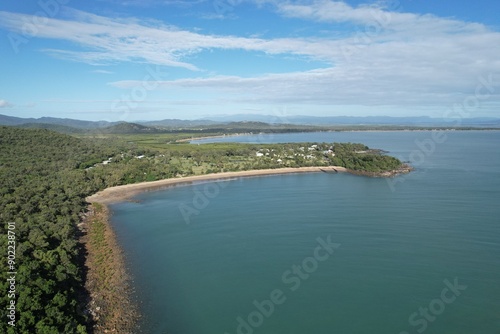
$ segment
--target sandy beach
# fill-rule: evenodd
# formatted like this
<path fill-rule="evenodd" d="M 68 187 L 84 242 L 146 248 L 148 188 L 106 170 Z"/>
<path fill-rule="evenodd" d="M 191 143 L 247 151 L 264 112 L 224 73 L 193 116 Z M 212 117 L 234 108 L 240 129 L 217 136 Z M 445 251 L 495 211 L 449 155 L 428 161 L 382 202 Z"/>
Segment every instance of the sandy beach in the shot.
<path fill-rule="evenodd" d="M 327 171 L 333 171 L 344 172 L 348 171 L 343 167 L 331 166 L 323 167 L 311 167 L 289 168 L 270 169 L 233 172 L 227 172 L 203 175 L 192 176 L 177 178 L 172 178 L 149 182 L 144 182 L 113 187 L 108 188 L 86 198 L 87 202 L 92 203 L 110 204 L 125 201 L 142 192 L 158 190 L 172 186 L 183 184 L 187 184 L 195 182 L 216 180 L 232 178 L 264 176 L 271 175 L 297 173 L 305 173 Z"/>

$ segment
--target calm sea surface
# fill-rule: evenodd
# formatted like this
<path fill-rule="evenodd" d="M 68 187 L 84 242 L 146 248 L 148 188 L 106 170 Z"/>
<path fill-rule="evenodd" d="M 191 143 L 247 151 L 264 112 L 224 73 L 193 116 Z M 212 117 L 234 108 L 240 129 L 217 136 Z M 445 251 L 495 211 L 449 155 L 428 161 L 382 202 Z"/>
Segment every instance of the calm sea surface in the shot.
<path fill-rule="evenodd" d="M 470 132 L 446 132 L 443 137 L 427 132 L 363 132 L 319 133 L 230 137 L 211 141 L 271 142 L 332 141 L 366 143 L 369 147 L 386 149 L 392 155 L 412 163 L 417 168 L 411 174 L 388 180 L 341 174 L 312 173 L 241 179 L 212 183 L 201 183 L 137 195 L 138 203 L 129 202 L 112 205 L 112 222 L 125 254 L 144 316 L 141 325 L 144 333 L 193 334 L 351 334 L 411 334 L 415 333 L 458 334 L 500 334 L 500 132 L 474 131 Z"/>

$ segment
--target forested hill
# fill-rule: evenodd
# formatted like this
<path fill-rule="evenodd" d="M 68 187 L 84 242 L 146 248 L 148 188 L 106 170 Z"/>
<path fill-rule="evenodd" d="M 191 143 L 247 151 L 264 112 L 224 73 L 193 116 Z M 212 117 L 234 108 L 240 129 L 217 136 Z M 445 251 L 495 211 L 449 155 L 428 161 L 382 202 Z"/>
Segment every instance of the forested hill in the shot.
<path fill-rule="evenodd" d="M 2 261 L 2 276 L 0 280 L 0 290 L 4 292 L 0 296 L 1 319 L 0 333 L 86 333 L 88 320 L 84 314 L 83 272 L 80 263 L 76 226 L 79 221 L 79 215 L 85 207 L 84 197 L 108 185 L 103 179 L 93 177 L 80 167 L 94 161 L 101 161 L 114 153 L 117 148 L 112 145 L 108 147 L 87 140 L 83 140 L 45 130 L 31 130 L 0 127 L 0 178 L 2 182 L 0 186 L 0 231 L 2 252 L 7 255 L 7 222 L 15 222 L 16 243 L 15 268 L 17 272 L 16 281 L 16 323 L 15 331 L 7 322 L 8 289 L 6 261 Z"/>
<path fill-rule="evenodd" d="M 17 299 L 16 330 L 7 324 L 7 306 L 10 301 L 5 293 L 0 295 L 2 319 L 0 323 L 0 333 L 85 333 L 83 310 L 79 310 L 77 301 L 82 292 L 82 273 L 78 266 L 78 253 L 75 228 L 82 205 L 81 193 L 75 186 L 83 181 L 81 175 L 75 170 L 81 155 L 90 157 L 89 152 L 93 150 L 80 140 L 45 130 L 25 130 L 1 127 L 0 132 L 0 177 L 2 181 L 0 188 L 1 214 L 1 250 L 7 250 L 7 222 L 15 222 L 16 243 L 16 289 Z M 7 268 L 3 262 L 0 291 L 8 291 Z M 87 187 L 84 192 L 92 191 L 91 187 Z"/>
<path fill-rule="evenodd" d="M 84 252 L 78 242 L 80 233 L 77 226 L 87 206 L 85 197 L 107 187 L 127 183 L 145 181 L 151 176 L 144 171 L 150 160 L 140 160 L 135 157 L 151 153 L 147 150 L 139 149 L 133 144 L 111 138 L 101 139 L 81 139 L 43 129 L 24 129 L 12 127 L 0 127 L 0 225 L 0 248 L 5 255 L 13 235 L 8 235 L 8 226 L 14 227 L 16 247 L 14 270 L 9 267 L 7 261 L 2 261 L 0 280 L 0 289 L 6 293 L 0 294 L 0 306 L 1 312 L 0 333 L 92 333 L 92 320 L 87 313 L 88 292 L 84 287 Z M 16 308 L 15 328 L 8 324 L 8 306 L 14 299 Z M 16 271 L 15 298 L 9 298 L 10 284 L 7 280 L 10 271 Z M 115 159 L 113 165 L 106 168 L 102 162 L 111 158 Z M 158 173 L 155 178 L 167 177 L 171 175 Z"/>

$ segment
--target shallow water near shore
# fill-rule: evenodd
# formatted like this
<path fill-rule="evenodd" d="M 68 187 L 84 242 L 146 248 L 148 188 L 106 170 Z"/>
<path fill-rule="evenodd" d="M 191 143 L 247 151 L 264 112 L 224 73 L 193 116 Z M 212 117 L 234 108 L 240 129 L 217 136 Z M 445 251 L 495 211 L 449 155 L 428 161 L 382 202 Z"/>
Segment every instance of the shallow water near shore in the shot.
<path fill-rule="evenodd" d="M 134 198 L 139 201 L 112 204 L 112 223 L 130 268 L 143 317 L 140 323 L 144 333 L 192 334 L 257 333 L 267 334 L 342 333 L 398 334 L 403 333 L 498 333 L 500 326 L 500 185 L 500 131 L 495 131 L 445 132 L 445 137 L 433 137 L 431 132 L 350 132 L 228 137 L 211 141 L 269 142 L 316 141 L 361 142 L 373 148 L 380 148 L 403 160 L 410 160 L 416 168 L 415 172 L 392 179 L 372 178 L 341 174 L 311 173 L 249 178 L 176 187 L 163 191 L 144 193 Z"/>

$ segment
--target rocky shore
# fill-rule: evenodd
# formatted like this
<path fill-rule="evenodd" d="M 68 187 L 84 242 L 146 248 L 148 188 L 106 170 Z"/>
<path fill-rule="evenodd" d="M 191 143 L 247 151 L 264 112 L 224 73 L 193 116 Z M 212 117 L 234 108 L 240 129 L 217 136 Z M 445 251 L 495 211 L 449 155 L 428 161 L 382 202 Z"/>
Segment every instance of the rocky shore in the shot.
<path fill-rule="evenodd" d="M 136 333 L 139 316 L 138 307 L 132 298 L 131 278 L 128 276 L 123 255 L 109 222 L 109 209 L 104 205 L 95 203 L 90 205 L 88 211 L 78 228 L 84 233 L 80 241 L 87 251 L 85 265 L 87 269 L 87 275 L 85 287 L 90 294 L 86 311 L 92 322 L 92 329 L 90 333 L 98 334 L 107 333 Z"/>
<path fill-rule="evenodd" d="M 347 170 L 347 172 L 348 172 L 355 175 L 359 175 L 373 177 L 379 177 L 388 178 L 397 176 L 403 174 L 407 174 L 414 170 L 415 169 L 411 166 L 407 164 L 402 164 L 399 168 L 392 170 L 380 172 L 369 172 L 365 171 Z"/>

